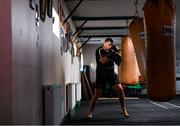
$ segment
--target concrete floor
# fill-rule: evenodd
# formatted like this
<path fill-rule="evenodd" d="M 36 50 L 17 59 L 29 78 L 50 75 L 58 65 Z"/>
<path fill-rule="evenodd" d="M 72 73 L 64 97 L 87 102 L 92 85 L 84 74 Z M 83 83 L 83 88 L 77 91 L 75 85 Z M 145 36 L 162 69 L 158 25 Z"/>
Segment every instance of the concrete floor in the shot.
<path fill-rule="evenodd" d="M 121 110 L 119 104 L 118 99 L 102 99 L 98 100 L 97 105 L 94 111 L 93 117 L 94 118 L 90 119 L 85 118 L 85 115 L 88 110 L 89 105 L 89 101 L 82 101 L 80 106 L 73 117 L 70 119 L 66 120 L 61 124 L 68 125 L 180 125 L 180 96 L 176 96 L 175 98 L 167 102 L 160 102 L 152 101 L 146 97 L 139 98 L 127 97 L 126 99 L 126 103 L 130 116 L 129 118 L 124 118 L 121 112 Z"/>

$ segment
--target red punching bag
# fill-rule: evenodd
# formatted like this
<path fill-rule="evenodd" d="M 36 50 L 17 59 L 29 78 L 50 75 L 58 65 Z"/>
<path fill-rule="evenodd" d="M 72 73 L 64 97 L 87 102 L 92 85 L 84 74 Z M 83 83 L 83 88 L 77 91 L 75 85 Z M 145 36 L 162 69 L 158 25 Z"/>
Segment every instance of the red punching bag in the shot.
<path fill-rule="evenodd" d="M 147 40 L 147 60 L 146 64 L 147 70 L 147 90 L 149 98 L 153 100 L 160 101 L 166 101 L 172 99 L 176 94 L 176 82 L 175 61 L 175 11 L 175 7 L 173 4 L 172 0 L 147 0 L 144 7 L 145 24 L 145 28 Z"/>

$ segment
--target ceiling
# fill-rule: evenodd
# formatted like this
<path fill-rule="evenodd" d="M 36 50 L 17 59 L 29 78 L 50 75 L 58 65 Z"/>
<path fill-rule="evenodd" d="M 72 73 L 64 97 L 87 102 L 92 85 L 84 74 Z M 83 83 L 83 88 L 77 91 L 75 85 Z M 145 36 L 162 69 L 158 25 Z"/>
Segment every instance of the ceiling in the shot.
<path fill-rule="evenodd" d="M 143 13 L 142 8 L 144 6 L 145 0 L 65 0 L 65 1 L 70 12 L 73 12 L 71 16 L 73 21 L 76 26 L 78 32 L 77 33 L 79 37 L 86 39 L 91 36 L 91 38 L 88 43 L 97 43 L 102 42 L 102 39 L 107 36 L 111 37 L 116 41 L 114 42 L 118 42 L 121 40 L 119 40 L 121 36 L 127 34 L 128 32 L 127 26 L 131 21 L 137 14 L 136 12 L 136 8 L 134 2 L 137 2 L 137 7 L 138 15 L 143 17 Z M 72 10 L 76 7 L 75 11 Z M 80 5 L 77 7 L 78 3 Z"/>
<path fill-rule="evenodd" d="M 92 38 L 87 42 L 90 43 L 101 43 L 104 39 L 104 37 L 108 36 L 113 38 L 117 44 L 118 42 L 119 44 L 121 36 L 127 34 L 128 32 L 128 25 L 136 15 L 137 16 L 143 17 L 143 11 L 142 9 L 144 5 L 146 0 L 63 0 L 66 2 L 69 12 L 72 12 L 71 18 L 75 25 L 77 30 L 77 33 L 76 33 L 79 37 L 87 40 L 89 36 L 90 37 Z M 174 0 L 176 4 L 178 0 Z"/>

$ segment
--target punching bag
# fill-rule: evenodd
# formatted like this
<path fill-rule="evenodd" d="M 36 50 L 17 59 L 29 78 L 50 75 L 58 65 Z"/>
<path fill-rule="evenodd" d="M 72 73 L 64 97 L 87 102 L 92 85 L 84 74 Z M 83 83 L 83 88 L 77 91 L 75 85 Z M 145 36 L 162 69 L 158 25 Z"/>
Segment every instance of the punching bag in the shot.
<path fill-rule="evenodd" d="M 41 22 L 45 22 L 46 16 L 46 8 L 47 4 L 46 6 L 46 0 L 39 0 L 39 5 L 40 3 L 39 7 L 40 5 L 40 19 L 43 21 Z"/>
<path fill-rule="evenodd" d="M 136 18 L 130 23 L 129 28 L 129 33 L 133 43 L 135 51 L 138 64 L 141 75 L 144 79 L 146 76 L 146 61 L 145 54 L 146 56 L 145 51 L 145 43 L 144 28 L 143 18 Z"/>
<path fill-rule="evenodd" d="M 173 4 L 172 0 L 147 0 L 144 7 L 145 25 L 145 29 L 147 37 L 147 60 L 146 64 L 147 68 L 147 90 L 149 98 L 153 100 L 160 101 L 166 101 L 172 99 L 176 94 L 176 83 L 175 62 L 175 12 L 175 8 Z"/>
<path fill-rule="evenodd" d="M 53 0 L 47 0 L 47 14 L 49 18 L 52 18 L 52 10 L 53 4 Z"/>
<path fill-rule="evenodd" d="M 133 42 L 132 44 L 132 39 L 128 36 L 124 36 L 122 39 L 121 44 L 121 48 L 122 62 L 119 68 L 119 77 L 121 81 L 122 84 L 127 86 L 128 85 L 135 85 L 137 84 L 139 80 L 138 78 L 140 74 L 139 69 L 137 63 L 136 55 L 134 49 Z"/>

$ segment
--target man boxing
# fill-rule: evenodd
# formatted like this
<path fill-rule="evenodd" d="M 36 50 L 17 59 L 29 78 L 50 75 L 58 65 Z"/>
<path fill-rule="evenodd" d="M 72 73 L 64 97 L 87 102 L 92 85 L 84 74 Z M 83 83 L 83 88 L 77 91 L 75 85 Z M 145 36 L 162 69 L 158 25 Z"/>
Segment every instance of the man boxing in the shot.
<path fill-rule="evenodd" d="M 110 38 L 106 38 L 102 46 L 97 49 L 96 52 L 96 61 L 97 65 L 96 70 L 96 78 L 95 93 L 91 101 L 90 108 L 87 116 L 88 118 L 92 118 L 92 114 L 96 104 L 96 102 L 101 95 L 103 90 L 104 89 L 105 89 L 107 83 L 117 92 L 119 99 L 121 107 L 123 114 L 125 117 L 129 117 L 125 104 L 125 97 L 123 89 L 121 84 L 116 73 L 114 71 L 114 63 L 119 66 L 122 60 L 120 53 L 119 55 L 119 51 L 117 48 L 113 43 L 113 40 Z"/>

